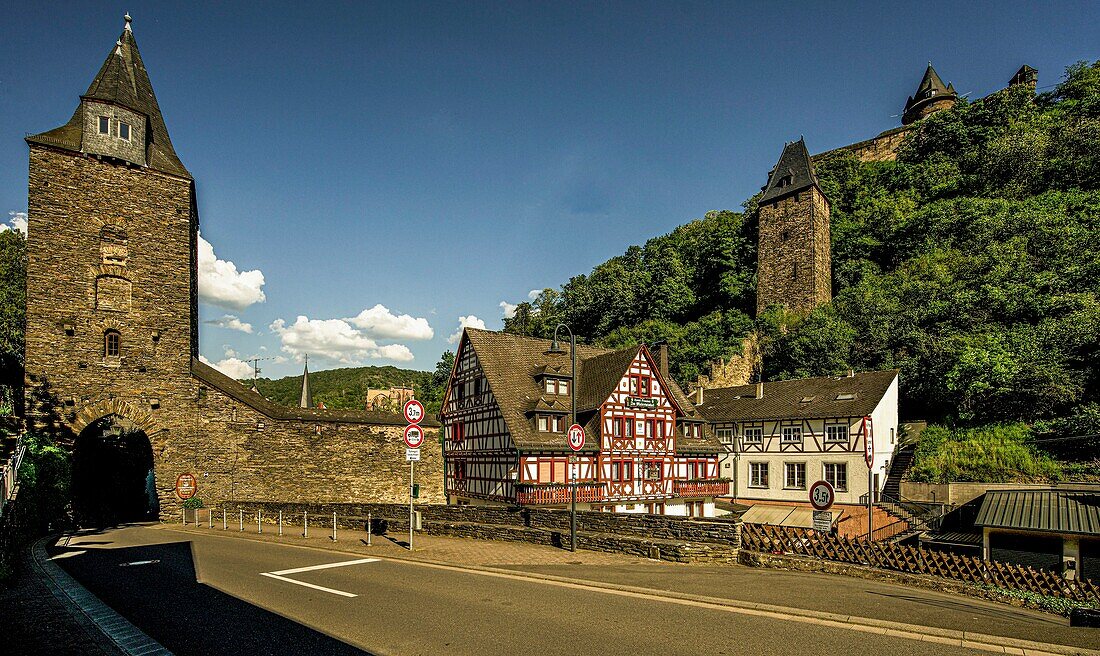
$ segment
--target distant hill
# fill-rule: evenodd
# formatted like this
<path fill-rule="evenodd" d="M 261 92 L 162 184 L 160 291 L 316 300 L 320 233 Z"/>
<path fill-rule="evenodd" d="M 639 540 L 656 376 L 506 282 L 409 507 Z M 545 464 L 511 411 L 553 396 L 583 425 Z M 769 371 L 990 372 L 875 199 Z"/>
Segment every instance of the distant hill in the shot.
<path fill-rule="evenodd" d="M 404 385 L 412 385 L 418 398 L 423 398 L 431 386 L 432 372 L 403 369 L 392 366 L 367 366 L 310 372 L 311 391 L 314 403 L 323 402 L 326 407 L 336 409 L 363 409 L 368 389 L 384 389 Z M 262 395 L 278 403 L 290 406 L 297 406 L 300 398 L 302 382 L 302 375 L 274 379 L 262 378 L 257 379 L 257 387 Z M 245 385 L 251 385 L 251 380 L 242 380 Z"/>

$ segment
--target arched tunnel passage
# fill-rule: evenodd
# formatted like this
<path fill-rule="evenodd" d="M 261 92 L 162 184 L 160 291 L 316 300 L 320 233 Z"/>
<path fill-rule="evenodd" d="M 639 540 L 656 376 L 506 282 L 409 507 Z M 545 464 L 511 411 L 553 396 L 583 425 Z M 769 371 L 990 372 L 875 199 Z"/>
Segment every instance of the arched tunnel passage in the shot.
<path fill-rule="evenodd" d="M 72 479 L 72 499 L 74 519 L 81 526 L 108 526 L 127 522 L 157 519 L 159 508 L 156 492 L 152 447 L 148 436 L 130 420 L 118 415 L 109 415 L 89 424 L 79 435 L 74 444 Z"/>

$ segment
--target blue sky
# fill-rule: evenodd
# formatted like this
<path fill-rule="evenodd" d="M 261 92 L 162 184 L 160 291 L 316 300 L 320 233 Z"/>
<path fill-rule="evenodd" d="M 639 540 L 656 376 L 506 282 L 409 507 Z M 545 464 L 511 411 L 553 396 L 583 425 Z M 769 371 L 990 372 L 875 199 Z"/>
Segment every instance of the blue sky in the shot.
<path fill-rule="evenodd" d="M 734 209 L 762 185 L 784 142 L 804 135 L 813 153 L 844 145 L 898 125 L 901 107 L 931 59 L 942 77 L 975 98 L 1002 87 L 1022 63 L 1040 69 L 1040 87 L 1054 84 L 1073 61 L 1100 58 L 1100 3 L 614 3 L 519 2 L 262 4 L 110 3 L 33 3 L 1 10 L 0 49 L 0 219 L 27 209 L 25 135 L 65 123 L 119 33 L 127 10 L 177 151 L 196 179 L 202 232 L 217 258 L 205 261 L 200 351 L 232 373 L 250 356 L 281 357 L 264 363 L 264 375 L 298 374 L 305 351 L 314 370 L 361 363 L 431 369 L 463 319 L 499 329 L 503 304 L 526 300 L 529 290 L 555 286 L 624 250 L 714 209 Z"/>

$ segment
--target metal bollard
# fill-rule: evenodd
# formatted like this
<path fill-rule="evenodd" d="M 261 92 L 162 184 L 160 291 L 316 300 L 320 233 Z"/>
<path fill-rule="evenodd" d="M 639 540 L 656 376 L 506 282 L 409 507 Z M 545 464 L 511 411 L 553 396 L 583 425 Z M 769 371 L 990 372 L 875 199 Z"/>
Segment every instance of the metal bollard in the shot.
<path fill-rule="evenodd" d="M 226 510 L 227 509 L 223 508 L 223 530 L 227 530 L 227 519 Z"/>
<path fill-rule="evenodd" d="M 243 509 L 239 509 L 239 516 L 240 532 L 243 532 Z"/>
<path fill-rule="evenodd" d="M 308 538 L 308 511 L 303 511 L 303 525 L 304 529 L 303 533 L 303 537 Z"/>
<path fill-rule="evenodd" d="M 372 525 L 371 516 L 371 512 L 368 512 L 367 533 L 367 546 L 371 546 Z"/>
<path fill-rule="evenodd" d="M 186 509 L 185 507 L 182 511 L 182 523 L 185 527 L 186 525 Z"/>
<path fill-rule="evenodd" d="M 208 509 L 208 528 L 211 529 L 213 528 L 213 509 L 211 508 L 212 509 Z"/>
<path fill-rule="evenodd" d="M 332 540 L 336 543 L 337 537 L 337 519 L 336 512 L 333 512 L 333 525 L 332 523 L 333 531 Z"/>
<path fill-rule="evenodd" d="M 283 534 L 283 513 L 280 509 L 278 516 L 278 535 L 281 537 Z"/>
<path fill-rule="evenodd" d="M 257 521 L 258 533 L 262 534 L 262 526 L 261 521 L 262 515 L 262 511 L 258 510 L 257 513 Z"/>

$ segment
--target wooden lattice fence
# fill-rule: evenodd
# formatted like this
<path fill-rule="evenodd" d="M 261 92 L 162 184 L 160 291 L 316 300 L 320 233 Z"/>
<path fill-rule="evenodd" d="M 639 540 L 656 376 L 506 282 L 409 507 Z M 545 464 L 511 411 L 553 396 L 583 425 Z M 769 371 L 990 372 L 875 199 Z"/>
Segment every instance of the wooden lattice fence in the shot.
<path fill-rule="evenodd" d="M 908 573 L 932 575 L 967 582 L 988 584 L 1007 589 L 1026 591 L 1085 602 L 1100 603 L 1100 586 L 1088 580 L 1068 581 L 1058 573 L 1012 564 L 907 546 L 889 542 L 874 542 L 818 533 L 810 529 L 744 524 L 742 528 L 741 549 L 769 553 L 783 553 L 894 570 Z"/>

